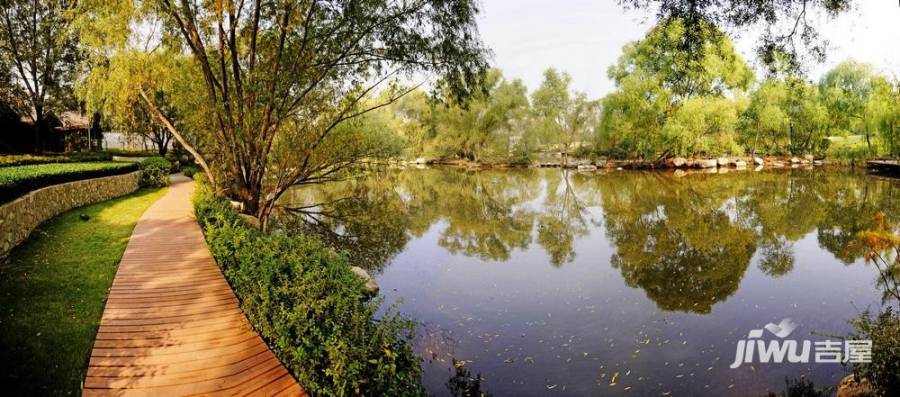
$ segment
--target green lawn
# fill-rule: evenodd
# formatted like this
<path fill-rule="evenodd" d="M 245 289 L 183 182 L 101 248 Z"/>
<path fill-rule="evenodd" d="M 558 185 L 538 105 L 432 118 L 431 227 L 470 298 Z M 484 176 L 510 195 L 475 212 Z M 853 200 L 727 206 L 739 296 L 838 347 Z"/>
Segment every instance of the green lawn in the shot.
<path fill-rule="evenodd" d="M 3 395 L 79 395 L 85 369 L 109 288 L 119 261 L 136 222 L 148 207 L 165 193 L 165 189 L 144 189 L 127 196 L 69 211 L 40 226 L 27 241 L 15 249 L 5 263 L 0 264 L 0 384 Z M 79 220 L 80 213 L 90 215 L 90 221 Z"/>

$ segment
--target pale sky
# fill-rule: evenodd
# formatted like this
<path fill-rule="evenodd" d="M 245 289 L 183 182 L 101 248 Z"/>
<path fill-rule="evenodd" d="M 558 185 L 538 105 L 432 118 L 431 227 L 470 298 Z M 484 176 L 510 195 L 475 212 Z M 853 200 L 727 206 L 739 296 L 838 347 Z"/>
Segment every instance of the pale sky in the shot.
<path fill-rule="evenodd" d="M 604 95 L 615 88 L 606 75 L 607 67 L 616 62 L 625 43 L 640 39 L 655 22 L 652 14 L 635 11 L 626 12 L 613 0 L 482 0 L 479 27 L 482 39 L 493 52 L 492 65 L 501 68 L 507 78 L 521 78 L 531 91 L 541 83 L 543 69 L 553 66 L 572 75 L 574 88 L 596 98 Z M 806 65 L 815 80 L 831 67 L 848 58 L 873 64 L 882 73 L 900 77 L 900 6 L 896 0 L 860 0 L 858 8 L 834 20 L 823 19 L 815 23 L 821 35 L 831 43 L 825 64 Z M 757 62 L 753 52 L 756 35 L 747 33 L 736 40 L 738 50 L 752 65 Z"/>

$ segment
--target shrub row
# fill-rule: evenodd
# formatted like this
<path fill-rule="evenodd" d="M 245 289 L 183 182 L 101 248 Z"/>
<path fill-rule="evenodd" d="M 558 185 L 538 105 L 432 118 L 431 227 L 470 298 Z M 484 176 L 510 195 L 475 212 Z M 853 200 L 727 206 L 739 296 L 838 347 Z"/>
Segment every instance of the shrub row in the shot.
<path fill-rule="evenodd" d="M 0 155 L 0 167 L 9 167 L 27 165 L 57 163 L 90 162 L 93 161 L 111 161 L 112 155 L 106 152 L 85 152 L 83 153 L 75 153 L 64 155 L 60 154 L 40 155 L 22 154 L 24 155 Z"/>
<path fill-rule="evenodd" d="M 137 150 L 119 149 L 111 148 L 104 151 L 112 156 L 131 157 L 148 157 L 159 156 L 158 152 L 154 150 Z"/>
<path fill-rule="evenodd" d="M 138 170 L 138 165 L 131 163 L 105 162 L 90 162 L 86 163 L 62 163 L 27 165 L 12 167 L 0 167 L 0 202 L 10 201 L 33 190 L 56 184 L 98 177 L 123 174 Z"/>
<path fill-rule="evenodd" d="M 194 199 L 196 214 L 214 256 L 241 302 L 241 306 L 253 325 L 280 359 L 310 394 L 316 396 L 392 396 L 425 395 L 420 383 L 422 361 L 414 354 L 412 345 L 415 323 L 399 314 L 393 305 L 378 313 L 382 298 L 367 299 L 363 289 L 363 281 L 352 272 L 346 256 L 327 247 L 311 235 L 282 233 L 265 233 L 247 226 L 228 202 L 216 197 L 209 187 L 201 183 Z"/>

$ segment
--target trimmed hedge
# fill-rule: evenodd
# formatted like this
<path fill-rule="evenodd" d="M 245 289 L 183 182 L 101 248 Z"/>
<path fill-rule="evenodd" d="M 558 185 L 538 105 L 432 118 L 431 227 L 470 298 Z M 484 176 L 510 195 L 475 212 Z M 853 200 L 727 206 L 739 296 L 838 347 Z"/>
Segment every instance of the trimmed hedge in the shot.
<path fill-rule="evenodd" d="M 29 154 L 17 155 L 0 155 L 0 167 L 12 167 L 16 166 L 40 164 L 65 163 L 103 161 L 111 161 L 112 155 L 106 152 L 84 152 L 82 153 L 74 153 L 66 155 L 56 154 L 58 155 L 33 155 Z"/>
<path fill-rule="evenodd" d="M 12 167 L 0 167 L 0 203 L 8 202 L 33 190 L 52 185 L 85 179 L 129 173 L 139 169 L 137 164 L 113 162 L 90 162 L 86 163 L 63 163 L 28 165 Z"/>
<path fill-rule="evenodd" d="M 400 315 L 394 306 L 388 307 L 379 315 L 382 298 L 367 299 L 363 280 L 351 272 L 346 255 L 336 253 L 313 236 L 293 233 L 265 233 L 247 226 L 227 201 L 216 197 L 208 185 L 200 182 L 194 200 L 196 213 L 212 253 L 241 302 L 241 307 L 254 327 L 309 394 L 315 396 L 424 396 L 425 392 L 420 383 L 421 361 L 412 350 L 415 322 Z"/>
<path fill-rule="evenodd" d="M 148 157 L 159 156 L 158 151 L 152 150 L 135 150 L 119 149 L 111 148 L 104 151 L 112 156 L 129 157 Z"/>

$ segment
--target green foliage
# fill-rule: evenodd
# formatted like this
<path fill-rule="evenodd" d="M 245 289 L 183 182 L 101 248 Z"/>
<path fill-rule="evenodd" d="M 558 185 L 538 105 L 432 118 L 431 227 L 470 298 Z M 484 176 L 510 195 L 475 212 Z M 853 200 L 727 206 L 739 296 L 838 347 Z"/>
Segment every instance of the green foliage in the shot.
<path fill-rule="evenodd" d="M 197 217 L 204 229 L 207 241 L 213 254 L 240 300 L 242 308 L 253 325 L 269 344 L 277 356 L 312 395 L 335 396 L 389 396 L 425 395 L 420 385 L 421 363 L 411 348 L 415 322 L 400 316 L 392 306 L 379 314 L 380 299 L 366 300 L 362 279 L 352 273 L 346 257 L 326 247 L 315 238 L 307 235 L 267 234 L 247 226 L 227 202 L 216 197 L 208 185 L 200 185 L 194 200 Z"/>
<path fill-rule="evenodd" d="M 608 74 L 616 83 L 618 89 L 603 99 L 603 118 L 598 128 L 598 149 L 610 155 L 655 159 L 659 156 L 704 154 L 711 155 L 740 152 L 735 133 L 738 115 L 743 111 L 743 102 L 737 99 L 753 80 L 753 73 L 749 66 L 735 51 L 729 39 L 718 34 L 706 41 L 702 59 L 698 61 L 680 49 L 679 44 L 685 33 L 684 24 L 677 20 L 658 24 L 642 40 L 626 45 L 617 64 L 610 67 Z"/>
<path fill-rule="evenodd" d="M 754 79 L 753 71 L 743 58 L 736 52 L 731 41 L 713 26 L 706 26 L 702 28 L 708 30 L 706 42 L 702 43 L 704 49 L 702 59 L 694 60 L 693 55 L 682 50 L 681 44 L 685 38 L 685 23 L 679 19 L 658 24 L 642 39 L 626 45 L 617 63 L 609 68 L 608 74 L 619 86 L 628 76 L 636 76 L 651 79 L 658 83 L 661 89 L 671 92 L 675 101 L 695 96 L 721 96 L 733 90 L 746 90 Z"/>
<path fill-rule="evenodd" d="M 332 180 L 354 165 L 377 158 L 387 150 L 368 143 L 359 144 L 353 139 L 361 133 L 345 126 L 346 122 L 374 112 L 406 93 L 408 89 L 392 82 L 399 76 L 439 75 L 449 96 L 459 99 L 472 92 L 486 68 L 486 51 L 477 34 L 478 5 L 473 0 L 436 0 L 421 2 L 377 0 L 360 2 L 296 2 L 292 1 L 239 2 L 226 7 L 216 2 L 201 2 L 189 6 L 163 1 L 142 8 L 138 18 L 161 22 L 164 31 L 159 51 L 146 52 L 123 50 L 125 60 L 119 64 L 113 56 L 108 74 L 121 76 L 127 91 L 123 105 L 141 103 L 195 159 L 207 173 L 212 184 L 222 187 L 227 195 L 244 203 L 244 211 L 261 219 L 264 228 L 277 199 L 291 186 Z M 151 60 L 159 54 L 179 61 L 184 60 L 178 73 L 157 74 L 142 66 L 165 62 L 130 62 L 133 58 Z M 168 84 L 169 76 L 178 78 L 178 84 Z M 103 89 L 105 93 L 116 94 L 116 90 Z"/>
<path fill-rule="evenodd" d="M 864 137 L 869 157 L 885 152 L 892 156 L 900 155 L 897 135 L 900 130 L 900 81 L 891 82 L 885 76 L 877 74 L 871 65 L 848 61 L 840 64 L 826 74 L 819 83 L 819 89 L 830 115 L 829 126 L 832 135 L 844 136 L 857 134 Z"/>
<path fill-rule="evenodd" d="M 30 191 L 51 185 L 85 179 L 129 173 L 138 169 L 137 164 L 112 162 L 89 162 L 87 163 L 61 163 L 26 165 L 0 168 L 0 202 L 9 201 Z"/>
<path fill-rule="evenodd" d="M 151 142 L 156 146 L 156 150 L 152 155 L 166 156 L 168 146 L 173 136 L 142 97 L 141 92 L 153 100 L 154 106 L 174 123 L 179 124 L 184 120 L 175 117 L 176 109 L 184 110 L 184 106 L 193 106 L 193 101 L 188 105 L 184 101 L 196 98 L 185 89 L 189 84 L 191 72 L 184 55 L 162 50 L 148 53 L 134 50 L 122 50 L 92 66 L 88 75 L 79 82 L 76 93 L 84 103 L 88 111 L 103 114 L 102 122 L 105 126 Z"/>
<path fill-rule="evenodd" d="M 627 8 L 644 8 L 655 14 L 661 23 L 683 22 L 685 31 L 677 46 L 692 60 L 701 60 L 709 51 L 705 45 L 708 41 L 722 38 L 722 30 L 739 30 L 752 27 L 760 33 L 756 49 L 763 63 L 771 72 L 784 71 L 794 72 L 800 70 L 804 60 L 808 56 L 820 61 L 824 60 L 827 41 L 820 39 L 816 27 L 809 23 L 817 18 L 807 18 L 808 13 L 823 11 L 831 18 L 851 10 L 855 0 L 843 0 L 812 1 L 804 0 L 732 0 L 710 1 L 682 0 L 617 0 Z"/>
<path fill-rule="evenodd" d="M 781 80 L 768 80 L 763 82 L 757 90 L 752 93 L 747 111 L 743 114 L 741 122 L 741 140 L 751 153 L 786 154 L 823 153 L 828 145 L 829 110 L 823 100 L 823 95 L 811 83 L 795 78 L 788 78 Z"/>
<path fill-rule="evenodd" d="M 106 149 L 105 152 L 112 156 L 127 157 L 149 157 L 156 156 L 159 154 L 155 151 L 148 150 L 146 151 L 140 150 L 118 149 L 114 149 Z"/>
<path fill-rule="evenodd" d="M 146 209 L 166 193 L 162 190 L 142 190 L 126 196 L 69 211 L 39 226 L 26 241 L 12 251 L 8 259 L 0 264 L 0 305 L 3 309 L 0 318 L 0 379 L 6 395 L 79 396 L 84 379 L 88 361 L 109 291 L 119 262 L 136 223 Z M 89 221 L 80 220 L 80 214 L 89 215 Z"/>
<path fill-rule="evenodd" d="M 866 121 L 865 131 L 878 131 L 881 144 L 880 151 L 892 157 L 900 157 L 900 79 L 892 83 L 881 75 L 872 80 L 872 90 L 864 112 L 868 117 Z"/>
<path fill-rule="evenodd" d="M 849 364 L 856 378 L 866 378 L 879 396 L 888 396 L 900 389 L 900 312 L 891 304 L 900 304 L 900 236 L 884 211 L 878 211 L 871 217 L 872 221 L 865 230 L 860 231 L 848 247 L 850 249 L 861 249 L 866 262 L 873 265 L 878 270 L 879 276 L 876 284 L 882 291 L 884 307 L 874 317 L 868 309 L 851 322 L 856 332 L 850 335 L 851 339 L 872 340 L 871 362 L 856 362 Z"/>
<path fill-rule="evenodd" d="M 107 152 L 80 152 L 64 155 L 32 155 L 28 154 L 20 155 L 0 155 L 0 167 L 16 166 L 37 164 L 62 163 L 100 161 L 108 161 L 112 159 L 112 155 Z"/>
<path fill-rule="evenodd" d="M 17 65 L 8 69 L 12 77 L 8 93 L 21 114 L 29 115 L 36 126 L 43 131 L 48 128 L 48 115 L 53 111 L 65 110 L 73 107 L 71 84 L 76 80 L 80 58 L 78 39 L 73 23 L 80 13 L 78 1 L 68 0 L 36 1 L 18 0 L 4 0 L 0 6 L 0 57 L 0 67 Z M 42 152 L 43 145 L 38 134 L 35 149 Z"/>
<path fill-rule="evenodd" d="M 196 173 L 197 175 L 200 171 L 199 167 L 193 166 L 185 166 L 181 168 L 181 172 L 187 177 L 189 178 L 193 178 Z"/>
<path fill-rule="evenodd" d="M 872 341 L 872 359 L 870 363 L 851 363 L 851 369 L 856 376 L 869 380 L 879 396 L 890 396 L 892 392 L 900 390 L 900 314 L 893 307 L 888 307 L 873 316 L 868 310 L 851 322 L 857 332 L 849 336 L 853 339 L 867 339 Z"/>
<path fill-rule="evenodd" d="M 737 125 L 743 102 L 736 101 L 725 98 L 709 96 L 702 96 L 686 100 L 682 104 L 667 121 L 660 132 L 666 149 L 672 154 L 682 156 L 701 154 L 709 155 L 728 154 L 741 155 L 744 151 L 737 141 Z"/>
<path fill-rule="evenodd" d="M 829 145 L 826 151 L 826 157 L 844 163 L 853 163 L 863 161 L 869 157 L 869 152 L 864 138 L 860 136 L 849 136 L 847 137 L 832 137 L 828 138 Z"/>
<path fill-rule="evenodd" d="M 159 187 L 168 186 L 169 182 L 169 175 L 172 171 L 173 167 L 172 163 L 164 158 L 160 157 L 149 157 L 141 162 L 142 177 L 141 182 L 142 186 L 153 187 Z"/>
<path fill-rule="evenodd" d="M 568 74 L 559 72 L 551 68 L 544 72 L 544 80 L 532 95 L 532 100 L 535 118 L 533 127 L 538 129 L 539 138 L 542 143 L 553 145 L 559 148 L 562 154 L 564 163 L 568 161 L 570 151 L 587 145 L 592 131 L 599 117 L 598 101 L 589 101 L 584 93 L 570 93 L 571 78 Z"/>
<path fill-rule="evenodd" d="M 508 160 L 517 147 L 515 126 L 523 120 L 528 108 L 528 101 L 524 84 L 519 80 L 505 80 L 499 70 L 492 69 L 485 78 L 483 92 L 477 92 L 465 102 L 460 102 L 449 96 L 443 96 L 443 102 L 432 109 L 435 122 L 435 138 L 431 143 L 431 152 L 439 158 L 458 158 L 473 161 L 483 161 L 488 162 Z"/>

